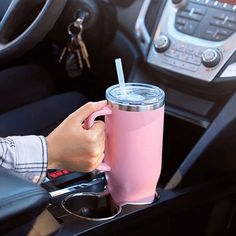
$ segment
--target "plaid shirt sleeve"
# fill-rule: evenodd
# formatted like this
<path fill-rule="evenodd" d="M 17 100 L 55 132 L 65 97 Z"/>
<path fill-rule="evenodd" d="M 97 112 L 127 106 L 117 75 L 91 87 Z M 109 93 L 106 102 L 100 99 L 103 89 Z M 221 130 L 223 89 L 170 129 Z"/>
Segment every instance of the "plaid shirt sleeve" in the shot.
<path fill-rule="evenodd" d="M 28 180 L 32 182 L 40 184 L 43 180 L 46 174 L 48 163 L 46 139 L 42 136 L 28 135 L 30 136 L 11 136 L 4 138 L 0 138 L 0 166 L 5 168 L 10 169 L 17 175 L 19 175 Z"/>

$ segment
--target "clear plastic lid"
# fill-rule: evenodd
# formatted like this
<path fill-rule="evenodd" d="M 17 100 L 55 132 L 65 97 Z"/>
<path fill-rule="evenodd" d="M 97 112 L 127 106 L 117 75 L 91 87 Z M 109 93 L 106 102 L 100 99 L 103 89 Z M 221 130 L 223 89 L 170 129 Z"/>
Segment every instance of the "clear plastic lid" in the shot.
<path fill-rule="evenodd" d="M 142 83 L 126 83 L 124 88 L 120 88 L 119 84 L 109 87 L 106 91 L 106 97 L 108 101 L 111 105 L 116 107 L 121 110 L 132 111 L 148 111 L 157 109 L 163 106 L 164 104 L 165 95 L 163 90 L 156 86 L 151 85 Z"/>

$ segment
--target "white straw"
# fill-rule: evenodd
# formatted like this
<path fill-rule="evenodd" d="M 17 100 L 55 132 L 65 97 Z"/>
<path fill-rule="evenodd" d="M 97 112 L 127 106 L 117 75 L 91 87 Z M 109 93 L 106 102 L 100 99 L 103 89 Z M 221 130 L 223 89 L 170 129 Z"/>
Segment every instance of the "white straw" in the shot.
<path fill-rule="evenodd" d="M 120 87 L 122 93 L 125 93 L 125 82 L 123 70 L 122 65 L 121 59 L 120 58 L 116 58 L 118 59 L 115 59 L 116 69 L 119 83 Z"/>

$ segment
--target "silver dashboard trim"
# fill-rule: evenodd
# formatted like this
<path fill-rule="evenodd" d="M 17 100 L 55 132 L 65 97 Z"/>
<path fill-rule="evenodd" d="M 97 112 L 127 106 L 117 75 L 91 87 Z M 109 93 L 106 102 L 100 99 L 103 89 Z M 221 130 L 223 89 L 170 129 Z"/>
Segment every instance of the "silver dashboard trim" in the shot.
<path fill-rule="evenodd" d="M 151 0 L 145 0 L 143 4 L 137 19 L 135 26 L 135 31 L 136 35 L 139 40 L 142 52 L 145 53 L 146 53 L 149 45 L 151 41 L 151 38 L 149 34 L 145 25 L 145 17 L 148 10 L 148 8 L 151 2 Z"/>

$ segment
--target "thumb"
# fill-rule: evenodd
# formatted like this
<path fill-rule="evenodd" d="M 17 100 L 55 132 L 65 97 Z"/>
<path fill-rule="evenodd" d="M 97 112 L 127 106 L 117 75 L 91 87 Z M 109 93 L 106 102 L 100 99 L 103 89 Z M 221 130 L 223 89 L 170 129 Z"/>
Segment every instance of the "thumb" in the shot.
<path fill-rule="evenodd" d="M 89 102 L 84 105 L 74 112 L 74 115 L 77 116 L 78 116 L 78 118 L 81 123 L 90 115 L 94 112 L 95 112 L 101 109 L 107 105 L 107 101 L 105 100 L 97 102 Z"/>

